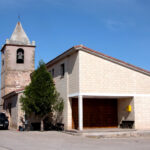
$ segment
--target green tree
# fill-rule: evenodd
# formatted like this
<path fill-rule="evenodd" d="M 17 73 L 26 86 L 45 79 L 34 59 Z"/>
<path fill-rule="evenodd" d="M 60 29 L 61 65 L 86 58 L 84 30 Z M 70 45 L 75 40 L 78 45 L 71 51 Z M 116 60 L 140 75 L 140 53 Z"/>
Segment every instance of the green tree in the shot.
<path fill-rule="evenodd" d="M 64 105 L 63 100 L 59 95 L 59 94 L 56 90 L 55 85 L 52 78 L 51 74 L 47 71 L 45 64 L 42 60 L 41 62 L 40 60 L 38 68 L 32 73 L 31 78 L 31 82 L 25 89 L 24 94 L 21 98 L 20 101 L 22 105 L 22 110 L 28 115 L 34 114 L 34 115 L 39 117 L 41 121 L 41 131 L 45 130 L 44 129 L 44 124 L 43 120 L 48 116 L 53 114 L 55 112 L 59 112 L 59 113 L 63 111 L 63 107 Z"/>

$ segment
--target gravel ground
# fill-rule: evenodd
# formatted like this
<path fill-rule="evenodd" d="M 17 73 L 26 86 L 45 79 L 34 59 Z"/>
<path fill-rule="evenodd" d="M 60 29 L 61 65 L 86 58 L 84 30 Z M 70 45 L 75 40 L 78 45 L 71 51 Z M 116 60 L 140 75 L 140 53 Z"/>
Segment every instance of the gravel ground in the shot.
<path fill-rule="evenodd" d="M 60 132 L 51 131 L 45 132 L 40 132 L 36 131 L 30 132 L 8 131 L 4 131 L 0 130 L 0 150 L 150 150 L 150 137 L 146 137 L 118 138 L 110 138 L 104 139 L 90 138 L 79 136 L 75 136 Z"/>

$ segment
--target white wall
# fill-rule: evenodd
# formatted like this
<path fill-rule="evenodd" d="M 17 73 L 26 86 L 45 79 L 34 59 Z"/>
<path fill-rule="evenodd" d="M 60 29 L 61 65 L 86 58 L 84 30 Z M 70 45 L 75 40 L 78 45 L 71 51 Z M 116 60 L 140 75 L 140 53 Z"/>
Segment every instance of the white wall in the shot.
<path fill-rule="evenodd" d="M 144 96 L 146 97 L 142 96 L 137 96 L 139 97 L 134 97 L 135 113 L 135 128 L 138 129 L 150 129 L 150 97 Z"/>

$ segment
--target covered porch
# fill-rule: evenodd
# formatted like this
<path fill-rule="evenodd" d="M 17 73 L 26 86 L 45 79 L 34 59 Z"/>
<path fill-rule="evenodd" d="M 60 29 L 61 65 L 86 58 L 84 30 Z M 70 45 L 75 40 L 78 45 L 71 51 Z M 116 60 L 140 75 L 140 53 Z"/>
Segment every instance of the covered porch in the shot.
<path fill-rule="evenodd" d="M 88 129 L 105 128 L 119 128 L 123 120 L 124 121 L 133 121 L 134 123 L 134 100 L 132 95 L 112 94 L 89 94 L 81 93 L 83 94 L 79 94 L 69 95 L 70 100 L 71 104 L 72 114 L 72 129 L 77 129 L 81 131 L 84 129 Z"/>

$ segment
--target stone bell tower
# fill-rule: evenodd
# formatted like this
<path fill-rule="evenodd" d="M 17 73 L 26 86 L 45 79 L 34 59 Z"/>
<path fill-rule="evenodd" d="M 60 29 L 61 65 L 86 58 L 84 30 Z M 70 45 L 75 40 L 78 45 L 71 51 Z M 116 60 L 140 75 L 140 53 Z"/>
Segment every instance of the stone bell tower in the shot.
<path fill-rule="evenodd" d="M 1 50 L 1 105 L 3 105 L 3 101 L 2 97 L 15 90 L 24 88 L 24 87 L 30 83 L 30 75 L 34 70 L 35 44 L 34 40 L 31 44 L 29 39 L 24 31 L 20 22 L 18 22 L 10 39 L 7 39 Z"/>

